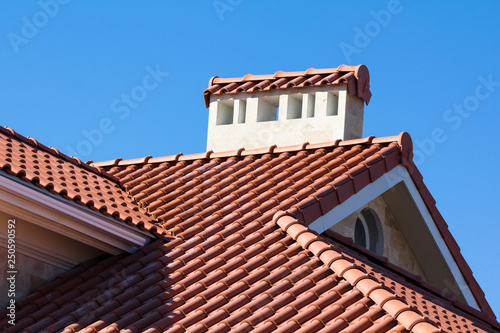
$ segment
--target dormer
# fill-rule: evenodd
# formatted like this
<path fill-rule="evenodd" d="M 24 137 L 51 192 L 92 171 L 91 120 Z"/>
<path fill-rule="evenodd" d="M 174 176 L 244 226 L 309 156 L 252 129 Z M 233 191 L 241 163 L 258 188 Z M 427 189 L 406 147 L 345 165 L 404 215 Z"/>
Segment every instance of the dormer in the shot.
<path fill-rule="evenodd" d="M 303 72 L 284 72 L 280 71 L 270 75 L 256 75 L 248 74 L 240 78 L 226 78 L 212 77 L 204 94 L 206 107 L 209 108 L 209 120 L 207 144 L 207 150 L 220 151 L 235 150 L 243 147 L 249 149 L 274 145 L 285 146 L 300 144 L 305 142 L 314 143 L 333 141 L 337 139 L 348 140 L 362 137 L 364 104 L 369 102 L 371 95 L 369 88 L 369 71 L 364 65 L 354 66 L 341 65 L 337 68 L 323 69 L 311 68 Z"/>

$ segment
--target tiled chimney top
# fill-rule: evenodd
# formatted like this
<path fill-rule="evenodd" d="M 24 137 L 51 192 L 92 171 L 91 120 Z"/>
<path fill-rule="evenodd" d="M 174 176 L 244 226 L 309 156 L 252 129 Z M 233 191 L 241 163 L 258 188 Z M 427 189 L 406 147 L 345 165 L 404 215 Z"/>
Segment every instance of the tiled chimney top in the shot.
<path fill-rule="evenodd" d="M 368 69 L 364 65 L 354 66 L 341 65 L 337 68 L 323 69 L 311 68 L 303 72 L 284 72 L 280 71 L 270 75 L 256 75 L 248 74 L 240 78 L 224 78 L 214 77 L 210 79 L 209 86 L 204 92 L 205 104 L 209 111 L 209 120 L 207 150 L 220 151 L 232 150 L 240 148 L 253 149 L 272 145 L 285 146 L 307 142 L 312 143 L 360 138 L 362 134 L 364 103 L 368 104 L 371 97 Z"/>

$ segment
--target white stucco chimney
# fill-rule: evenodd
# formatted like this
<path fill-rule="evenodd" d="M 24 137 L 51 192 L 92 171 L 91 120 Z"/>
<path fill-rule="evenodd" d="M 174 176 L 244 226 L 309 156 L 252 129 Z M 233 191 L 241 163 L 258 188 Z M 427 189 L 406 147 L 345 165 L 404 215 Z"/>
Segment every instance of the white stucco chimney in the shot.
<path fill-rule="evenodd" d="M 207 145 L 207 150 L 220 151 L 235 150 L 241 148 L 251 149 L 272 146 L 270 145 L 287 146 L 306 142 L 313 143 L 332 141 L 338 139 L 344 140 L 362 137 L 364 103 L 368 104 L 371 94 L 369 87 L 369 73 L 365 65 L 353 66 L 342 65 L 337 68 L 329 69 L 309 69 L 304 72 L 277 72 L 271 75 L 247 75 L 241 78 L 232 78 L 228 79 L 213 77 L 204 93 L 206 106 L 209 107 L 209 119 Z"/>

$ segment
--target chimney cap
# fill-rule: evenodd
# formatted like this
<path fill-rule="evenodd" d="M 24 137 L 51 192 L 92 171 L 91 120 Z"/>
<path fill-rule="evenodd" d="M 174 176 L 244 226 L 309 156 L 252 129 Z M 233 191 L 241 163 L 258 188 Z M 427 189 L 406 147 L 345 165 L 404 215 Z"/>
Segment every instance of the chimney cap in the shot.
<path fill-rule="evenodd" d="M 205 107 L 209 107 L 211 95 L 233 94 L 243 92 L 263 91 L 270 90 L 292 88 L 298 88 L 310 86 L 335 85 L 343 83 L 347 83 L 347 89 L 350 95 L 356 95 L 364 101 L 368 106 L 371 96 L 369 80 L 370 81 L 369 71 L 365 65 L 351 66 L 341 65 L 336 68 L 318 69 L 310 68 L 305 71 L 286 72 L 278 71 L 273 74 L 263 75 L 258 75 L 248 74 L 242 77 L 234 78 L 222 78 L 215 76 L 210 79 L 208 88 L 203 93 L 205 101 Z"/>

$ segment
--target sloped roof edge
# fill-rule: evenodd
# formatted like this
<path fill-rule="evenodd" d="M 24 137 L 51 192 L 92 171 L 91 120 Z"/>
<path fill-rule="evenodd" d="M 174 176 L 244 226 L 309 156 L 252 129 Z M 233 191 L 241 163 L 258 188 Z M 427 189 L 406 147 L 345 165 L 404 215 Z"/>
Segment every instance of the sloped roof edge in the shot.
<path fill-rule="evenodd" d="M 376 277 L 368 274 L 364 268 L 356 265 L 349 256 L 334 249 L 325 239 L 314 231 L 305 226 L 287 211 L 277 211 L 273 217 L 274 222 L 304 249 L 309 250 L 334 272 L 348 281 L 352 286 L 357 288 L 367 297 L 371 299 L 410 331 L 415 332 L 441 332 L 435 322 L 427 316 L 429 312 L 424 312 L 424 317 L 412 306 L 405 303 L 396 295 L 392 289 L 384 287 L 384 283 L 379 282 Z M 327 234 L 337 242 L 344 243 L 362 256 L 368 257 L 371 263 L 374 259 L 382 264 L 384 268 L 393 271 L 397 276 L 401 276 L 412 284 L 420 285 L 423 289 L 439 298 L 443 298 L 443 293 L 431 285 L 421 280 L 419 276 L 415 276 L 388 262 L 386 258 L 378 255 L 356 244 L 352 240 L 333 232 Z M 453 297 L 443 304 L 457 307 L 469 315 L 480 319 L 495 329 L 500 329 L 500 324 L 493 318 L 459 301 Z M 397 302 L 388 303 L 396 299 Z"/>
<path fill-rule="evenodd" d="M 0 132 L 1 132 L 13 138 L 15 138 L 27 144 L 64 160 L 74 165 L 85 169 L 89 171 L 104 177 L 114 182 L 118 182 L 118 178 L 106 172 L 91 165 L 92 161 L 85 162 L 81 161 L 78 157 L 69 156 L 61 152 L 56 148 L 52 147 L 48 147 L 31 137 L 26 137 L 18 133 L 14 130 L 7 126 L 3 126 L 5 127 L 0 127 Z"/>
<path fill-rule="evenodd" d="M 345 258 L 343 254 L 334 250 L 295 218 L 289 215 L 285 212 L 277 212 L 273 219 L 275 223 L 303 248 L 310 251 L 336 274 L 346 280 L 388 313 L 408 330 L 414 332 L 442 332 L 438 328 L 421 315 L 412 309 L 393 294 L 372 277 L 368 276 L 363 268 L 357 266 Z"/>
<path fill-rule="evenodd" d="M 332 239 L 336 242 L 344 245 L 355 250 L 372 261 L 402 277 L 406 280 L 432 294 L 439 298 L 447 300 L 450 305 L 458 308 L 470 315 L 480 319 L 492 326 L 500 330 L 500 324 L 493 318 L 487 314 L 457 299 L 455 295 L 442 290 L 423 280 L 421 276 L 412 273 L 403 269 L 396 265 L 389 262 L 387 258 L 379 255 L 357 244 L 350 238 L 341 235 L 331 230 L 326 230 L 324 233 L 327 237 Z"/>
<path fill-rule="evenodd" d="M 416 166 L 413 161 L 413 144 L 410 136 L 406 131 L 397 136 L 381 138 L 372 138 L 371 143 L 382 142 L 396 142 L 401 153 L 400 161 L 407 169 L 438 229 L 474 296 L 481 309 L 492 318 L 497 318 L 487 301 L 483 291 L 474 277 L 472 271 L 462 255 L 459 246 L 450 232 L 447 224 L 437 208 L 435 199 L 432 196 L 423 181 L 423 177 Z M 319 217 L 327 213 L 337 205 L 324 204 L 323 201 L 330 197 L 317 195 L 307 200 L 295 206 L 287 211 L 305 226 L 309 225 Z M 337 191 L 342 187 L 351 187 L 352 189 L 347 190 L 345 200 L 355 193 L 354 182 L 360 182 L 365 183 L 370 182 L 361 174 L 369 172 L 365 165 L 365 169 L 359 168 L 343 179 L 336 180 L 337 186 L 333 185 Z M 385 162 L 390 164 L 387 171 L 398 164 L 394 161 L 394 157 L 387 158 Z M 345 186 L 349 183 L 353 183 L 353 185 Z"/>
<path fill-rule="evenodd" d="M 45 146 L 33 138 L 23 136 L 8 127 L 0 127 L 0 142 L 1 148 L 0 169 L 4 172 L 20 179 L 28 185 L 33 185 L 46 191 L 50 194 L 59 196 L 65 200 L 71 201 L 88 208 L 107 217 L 111 217 L 117 220 L 154 233 L 160 228 L 151 223 L 151 218 L 138 206 L 128 196 L 124 189 L 120 186 L 118 178 L 101 169 L 84 162 L 77 158 L 68 156 L 55 148 Z"/>

